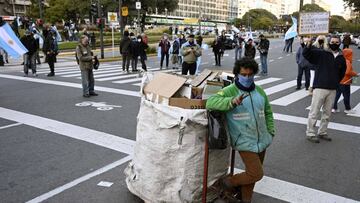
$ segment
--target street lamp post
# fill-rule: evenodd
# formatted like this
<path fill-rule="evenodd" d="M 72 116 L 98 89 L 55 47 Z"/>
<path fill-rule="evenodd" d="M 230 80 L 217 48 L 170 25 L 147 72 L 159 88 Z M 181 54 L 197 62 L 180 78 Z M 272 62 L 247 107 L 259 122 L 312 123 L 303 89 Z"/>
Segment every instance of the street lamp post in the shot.
<path fill-rule="evenodd" d="M 199 3 L 199 17 L 198 22 L 199 20 L 199 34 L 201 37 L 201 28 L 202 14 L 201 1 L 197 2 Z"/>
<path fill-rule="evenodd" d="M 101 59 L 104 59 L 104 50 L 103 35 L 103 28 L 104 30 L 103 26 L 106 24 L 102 21 L 104 20 L 102 15 L 102 11 L 100 3 L 100 0 L 97 0 L 98 10 L 98 14 L 100 21 L 100 43 L 101 55 Z"/>

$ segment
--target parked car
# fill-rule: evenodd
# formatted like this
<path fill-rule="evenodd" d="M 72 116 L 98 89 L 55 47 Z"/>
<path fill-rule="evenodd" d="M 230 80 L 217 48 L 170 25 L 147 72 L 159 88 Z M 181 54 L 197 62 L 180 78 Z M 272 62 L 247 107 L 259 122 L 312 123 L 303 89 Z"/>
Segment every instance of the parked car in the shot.
<path fill-rule="evenodd" d="M 225 48 L 230 49 L 231 49 L 235 48 L 235 44 L 234 35 L 232 34 L 225 34 L 226 39 L 224 43 Z"/>

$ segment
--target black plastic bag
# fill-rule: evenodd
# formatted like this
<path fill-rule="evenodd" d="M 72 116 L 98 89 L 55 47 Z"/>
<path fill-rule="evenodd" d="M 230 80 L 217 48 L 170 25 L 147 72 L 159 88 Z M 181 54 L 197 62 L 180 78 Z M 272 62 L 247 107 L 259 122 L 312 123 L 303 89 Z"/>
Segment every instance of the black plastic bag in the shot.
<path fill-rule="evenodd" d="M 228 144 L 228 140 L 227 131 L 225 125 L 225 116 L 223 112 L 217 111 L 208 111 L 208 133 L 209 145 L 209 149 L 226 149 Z"/>

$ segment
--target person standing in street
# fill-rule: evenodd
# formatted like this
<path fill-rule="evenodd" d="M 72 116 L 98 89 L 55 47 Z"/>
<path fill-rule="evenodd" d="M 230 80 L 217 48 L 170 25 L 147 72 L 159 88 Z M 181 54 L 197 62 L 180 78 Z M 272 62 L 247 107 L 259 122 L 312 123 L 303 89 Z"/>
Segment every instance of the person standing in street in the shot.
<path fill-rule="evenodd" d="M 185 42 L 186 44 L 186 38 L 184 34 L 181 34 L 180 37 L 179 41 L 180 43 L 180 49 Z M 183 56 L 182 58 L 181 54 L 179 54 L 179 64 L 182 64 Z"/>
<path fill-rule="evenodd" d="M 140 55 L 141 49 L 141 36 L 140 39 L 136 38 L 132 39 L 130 45 L 131 64 L 132 68 L 132 72 L 136 72 L 138 71 L 137 68 L 138 59 Z"/>
<path fill-rule="evenodd" d="M 142 69 L 145 71 L 147 71 L 146 61 L 145 63 L 146 59 L 147 61 L 147 56 L 146 52 L 148 48 L 148 44 L 143 41 L 144 38 L 140 35 L 138 36 L 137 37 L 137 42 L 139 43 L 140 49 L 139 53 L 140 59 L 140 61 L 142 65 Z"/>
<path fill-rule="evenodd" d="M 78 46 L 76 48 L 76 55 L 79 61 L 79 67 L 81 71 L 82 85 L 83 93 L 83 97 L 87 98 L 91 96 L 99 96 L 97 95 L 99 94 L 95 93 L 94 88 L 95 82 L 93 74 L 93 65 L 94 61 L 96 58 L 96 56 L 93 56 L 89 43 L 89 39 L 86 35 L 82 35 L 80 38 L 80 42 Z"/>
<path fill-rule="evenodd" d="M 240 60 L 242 57 L 242 53 L 244 40 L 241 35 L 241 33 L 238 33 L 236 38 L 235 39 L 235 61 L 238 60 Z"/>
<path fill-rule="evenodd" d="M 316 48 L 324 50 L 329 50 L 328 41 L 325 35 L 320 35 L 315 39 L 315 43 L 312 45 Z M 310 69 L 310 80 L 309 95 L 312 95 L 313 91 L 313 86 L 315 75 L 315 66 L 311 66 Z"/>
<path fill-rule="evenodd" d="M 260 37 L 260 42 L 257 48 L 259 50 L 260 56 L 261 66 L 262 70 L 260 74 L 263 76 L 267 76 L 268 72 L 267 59 L 270 43 L 268 39 L 267 40 L 263 34 L 262 34 L 258 37 Z"/>
<path fill-rule="evenodd" d="M 168 35 L 166 34 L 164 34 L 158 46 L 160 47 L 161 53 L 160 69 L 162 69 L 163 65 L 163 62 L 166 57 L 166 69 L 168 69 L 169 61 L 169 52 L 171 45 L 168 39 Z"/>
<path fill-rule="evenodd" d="M 39 55 L 39 51 L 41 47 L 40 48 L 40 43 L 41 37 L 39 33 L 38 33 L 36 29 L 33 29 L 33 34 L 35 41 L 36 39 L 37 50 L 35 54 L 35 59 L 36 57 L 37 64 L 41 64 L 40 56 Z"/>
<path fill-rule="evenodd" d="M 172 53 L 171 60 L 173 67 L 173 69 L 178 69 L 179 67 L 178 68 L 179 61 L 180 45 L 180 41 L 176 35 L 173 36 Z"/>
<path fill-rule="evenodd" d="M 196 67 L 197 57 L 200 57 L 202 53 L 201 52 L 201 47 L 194 42 L 194 35 L 192 34 L 191 33 L 188 37 L 188 41 L 182 45 L 180 52 L 183 57 L 182 70 L 182 75 L 187 75 L 189 71 L 190 75 L 195 75 L 196 71 Z"/>
<path fill-rule="evenodd" d="M 215 58 L 215 66 L 221 66 L 221 57 L 223 50 L 223 45 L 221 40 L 220 37 L 216 37 L 213 43 L 213 50 Z"/>
<path fill-rule="evenodd" d="M 344 38 L 342 44 L 343 42 L 343 49 L 349 48 L 349 47 L 351 43 L 351 38 L 349 34 L 348 33 L 344 35 Z"/>
<path fill-rule="evenodd" d="M 313 65 L 303 56 L 303 50 L 305 46 L 305 44 L 303 40 L 303 38 L 301 38 L 300 41 L 300 46 L 296 54 L 296 61 L 298 65 L 298 66 L 297 85 L 296 90 L 300 90 L 301 89 L 302 81 L 302 76 L 304 72 L 305 78 L 305 86 L 306 90 L 308 90 L 310 85 L 310 69 L 311 69 Z"/>
<path fill-rule="evenodd" d="M 358 77 L 357 73 L 353 71 L 352 63 L 353 57 L 353 53 L 352 49 L 348 48 L 344 49 L 343 50 L 343 54 L 346 60 L 346 70 L 344 78 L 340 81 L 340 85 L 336 91 L 336 95 L 332 111 L 334 113 L 339 111 L 337 104 L 339 99 L 341 95 L 343 95 L 345 108 L 344 112 L 348 114 L 353 114 L 358 113 L 354 111 L 356 110 L 351 109 L 350 102 L 350 94 L 351 94 L 350 90 L 350 86 L 352 81 L 352 77 Z"/>
<path fill-rule="evenodd" d="M 286 49 L 286 53 L 290 53 L 288 52 L 292 53 L 293 51 L 292 50 L 293 40 L 294 42 L 294 37 L 293 37 L 289 39 L 288 40 Z"/>
<path fill-rule="evenodd" d="M 223 191 L 224 199 L 220 200 L 222 202 L 235 202 L 250 203 L 252 199 L 253 191 L 255 184 L 264 177 L 263 163 L 267 149 L 272 142 L 275 135 L 275 129 L 273 113 L 269 100 L 264 90 L 254 82 L 254 77 L 259 70 L 258 65 L 254 59 L 245 57 L 235 62 L 233 70 L 235 77 L 235 82 L 224 88 L 216 94 L 211 96 L 206 103 L 206 109 L 213 111 L 222 111 L 225 115 L 226 123 L 230 138 L 230 143 L 233 149 L 238 152 L 245 166 L 245 172 L 239 173 L 232 176 L 226 176 L 218 180 L 209 188 L 215 190 L 218 194 Z"/>
<path fill-rule="evenodd" d="M 128 31 L 124 31 L 123 37 L 120 42 L 120 53 L 122 57 L 122 69 L 125 73 L 125 69 L 127 73 L 128 71 L 129 73 L 130 59 L 130 49 L 131 39 L 129 37 L 129 33 Z"/>
<path fill-rule="evenodd" d="M 256 54 L 256 50 L 253 43 L 253 41 L 250 37 L 245 45 L 245 51 L 244 56 L 250 58 L 254 59 Z"/>
<path fill-rule="evenodd" d="M 37 77 L 36 70 L 36 56 L 37 46 L 35 38 L 33 36 L 32 31 L 31 33 L 28 29 L 25 33 L 25 35 L 20 39 L 22 43 L 28 51 L 28 52 L 24 54 L 24 71 L 25 77 L 28 76 L 28 70 L 31 69 L 32 71 L 33 76 Z"/>
<path fill-rule="evenodd" d="M 46 76 L 50 77 L 55 76 L 55 69 L 54 65 L 56 60 L 56 56 L 58 52 L 58 50 L 56 38 L 56 32 L 53 30 L 51 30 L 44 42 L 43 50 L 46 54 L 46 60 L 50 68 L 50 73 Z"/>
<path fill-rule="evenodd" d="M 309 113 L 306 134 L 307 140 L 314 143 L 318 143 L 320 142 L 319 138 L 328 141 L 332 140 L 327 133 L 327 129 L 330 118 L 332 106 L 333 106 L 336 94 L 336 91 L 342 78 L 344 77 L 346 69 L 346 61 L 340 49 L 339 49 L 341 42 L 340 38 L 335 35 L 331 37 L 329 45 L 330 50 L 326 50 L 314 48 L 310 39 L 306 38 L 304 41 L 306 45 L 303 51 L 303 56 L 311 63 L 315 65 L 315 75 L 313 87 L 314 88 L 313 93 L 310 111 Z M 322 110 L 320 126 L 316 135 L 315 129 L 317 118 L 321 108 Z"/>

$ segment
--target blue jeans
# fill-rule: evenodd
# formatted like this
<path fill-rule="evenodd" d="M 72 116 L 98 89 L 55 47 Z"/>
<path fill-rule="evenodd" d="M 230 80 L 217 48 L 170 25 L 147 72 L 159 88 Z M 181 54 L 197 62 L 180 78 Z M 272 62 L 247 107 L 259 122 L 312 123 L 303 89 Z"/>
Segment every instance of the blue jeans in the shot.
<path fill-rule="evenodd" d="M 267 72 L 267 53 L 265 54 L 260 54 L 260 58 L 262 70 L 262 74 L 263 73 L 267 74 L 268 70 Z"/>
<path fill-rule="evenodd" d="M 235 60 L 240 60 L 242 57 L 242 47 L 236 47 L 235 50 Z"/>
<path fill-rule="evenodd" d="M 335 109 L 339 108 L 337 104 L 339 99 L 341 95 L 342 94 L 344 98 L 344 103 L 346 111 L 351 109 L 350 102 L 350 96 L 351 92 L 350 89 L 350 85 L 343 85 L 341 83 L 336 91 L 336 95 L 333 107 Z"/>
<path fill-rule="evenodd" d="M 94 83 L 93 70 L 91 69 L 84 69 L 86 70 L 81 70 L 82 85 L 83 89 L 83 95 L 90 94 L 90 93 L 94 93 Z"/>

